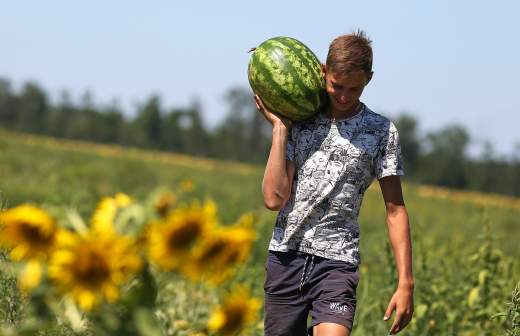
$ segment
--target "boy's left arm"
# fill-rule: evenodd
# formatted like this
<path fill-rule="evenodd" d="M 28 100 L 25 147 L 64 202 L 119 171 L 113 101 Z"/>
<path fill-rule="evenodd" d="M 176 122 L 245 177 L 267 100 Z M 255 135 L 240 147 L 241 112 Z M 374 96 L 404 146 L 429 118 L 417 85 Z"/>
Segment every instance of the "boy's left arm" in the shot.
<path fill-rule="evenodd" d="M 386 208 L 388 233 L 396 262 L 398 274 L 398 286 L 390 301 L 384 316 L 385 321 L 389 319 L 393 311 L 397 311 L 394 321 L 390 330 L 390 334 L 395 334 L 403 329 L 411 320 L 413 313 L 413 298 L 414 282 L 412 268 L 412 249 L 408 215 L 403 199 L 400 176 L 388 176 L 379 180 L 379 182 Z"/>

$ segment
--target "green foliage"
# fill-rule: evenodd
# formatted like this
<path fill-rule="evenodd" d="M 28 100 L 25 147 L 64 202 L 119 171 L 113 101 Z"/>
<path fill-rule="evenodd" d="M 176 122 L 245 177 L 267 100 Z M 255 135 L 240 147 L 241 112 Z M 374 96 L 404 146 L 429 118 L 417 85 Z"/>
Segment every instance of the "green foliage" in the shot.
<path fill-rule="evenodd" d="M 20 295 L 17 289 L 16 283 L 16 279 L 9 268 L 6 263 L 8 259 L 4 251 L 0 251 L 0 307 L 3 307 L 0 310 L 0 325 L 8 325 L 15 324 L 20 320 L 22 307 L 20 305 Z"/>
<path fill-rule="evenodd" d="M 408 176 L 417 176 L 417 172 L 416 170 L 420 154 L 420 141 L 417 132 L 418 121 L 414 117 L 407 114 L 402 114 L 395 120 L 395 124 L 399 132 L 399 135 L 403 160 L 403 164 L 406 170 Z"/>
<path fill-rule="evenodd" d="M 508 309 L 506 314 L 507 328 L 507 336 L 520 336 L 520 283 L 518 283 L 515 288 L 511 296 L 511 300 L 508 304 Z"/>
<path fill-rule="evenodd" d="M 427 184 L 440 185 L 455 188 L 464 188 L 467 184 L 468 176 L 465 171 L 466 155 L 466 151 L 469 140 L 469 136 L 466 130 L 460 126 L 450 126 L 435 132 L 428 133 L 426 137 L 427 144 L 426 153 L 422 159 L 420 164 L 420 168 L 422 175 L 420 180 Z"/>
<path fill-rule="evenodd" d="M 246 210 L 254 209 L 259 237 L 249 261 L 241 270 L 234 281 L 251 285 L 255 296 L 262 297 L 266 249 L 276 214 L 263 209 L 260 188 L 263 166 L 250 166 L 149 152 L 74 143 L 54 143 L 45 138 L 29 138 L 10 133 L 0 133 L 0 165 L 4 179 L 2 185 L 3 204 L 10 207 L 26 202 L 51 205 L 64 204 L 77 209 L 87 219 L 100 197 L 122 191 L 139 198 L 143 197 L 158 185 L 174 186 L 189 178 L 195 185 L 194 196 L 203 198 L 210 195 L 217 202 L 223 222 L 230 223 Z M 518 209 L 490 207 L 484 208 L 470 204 L 455 204 L 448 200 L 424 197 L 417 193 L 414 185 L 406 184 L 404 190 L 411 221 L 414 246 L 415 302 L 415 316 L 410 326 L 401 335 L 519 335 L 519 290 L 510 293 L 520 277 L 517 261 L 520 257 L 516 239 L 518 235 Z M 369 188 L 361 212 L 361 280 L 358 290 L 358 305 L 354 330 L 357 335 L 385 335 L 390 325 L 382 321 L 383 313 L 396 285 L 396 271 L 385 228 L 383 202 L 378 188 Z M 144 273 L 141 280 L 130 284 L 124 293 L 132 293 L 131 288 L 138 289 L 131 295 L 124 294 L 120 306 L 103 316 L 105 328 L 121 328 L 114 322 L 121 313 L 138 322 L 135 328 L 147 327 L 151 317 L 138 311 L 127 312 L 123 309 L 125 300 L 138 301 L 145 305 L 151 304 L 157 291 L 157 317 L 166 335 L 188 335 L 203 328 L 211 308 L 218 300 L 213 293 L 175 277 L 159 278 L 157 283 L 149 282 L 150 276 Z M 2 326 L 26 324 L 27 334 L 35 335 L 34 327 L 43 335 L 72 335 L 76 331 L 54 320 L 45 324 L 25 319 L 38 307 L 28 305 L 17 292 L 15 279 L 4 266 L 0 272 L 0 317 Z M 263 335 L 261 318 L 251 335 Z M 96 335 L 95 329 L 95 325 L 88 328 Z"/>
<path fill-rule="evenodd" d="M 114 102 L 106 106 L 97 105 L 91 93 L 87 91 L 81 98 L 79 104 L 74 103 L 69 94 L 65 91 L 57 104 L 52 104 L 43 89 L 34 83 L 28 83 L 18 92 L 13 91 L 9 81 L 0 78 L 0 128 L 38 134 L 44 134 L 56 137 L 162 150 L 193 155 L 245 162 L 264 163 L 267 158 L 271 141 L 271 126 L 256 109 L 251 91 L 240 87 L 231 87 L 223 98 L 228 112 L 221 122 L 211 129 L 205 126 L 201 104 L 196 100 L 187 107 L 163 108 L 159 95 L 153 95 L 140 104 L 136 104 L 135 117 L 130 118 L 128 113 L 123 113 Z M 495 155 L 490 145 L 485 145 L 482 156 L 477 159 L 470 158 L 466 152 L 471 138 L 462 125 L 452 125 L 430 132 L 424 136 L 418 134 L 419 121 L 409 114 L 402 114 L 393 118 L 399 131 L 406 177 L 408 181 L 420 183 L 520 196 L 520 157 L 517 153 L 508 158 Z"/>

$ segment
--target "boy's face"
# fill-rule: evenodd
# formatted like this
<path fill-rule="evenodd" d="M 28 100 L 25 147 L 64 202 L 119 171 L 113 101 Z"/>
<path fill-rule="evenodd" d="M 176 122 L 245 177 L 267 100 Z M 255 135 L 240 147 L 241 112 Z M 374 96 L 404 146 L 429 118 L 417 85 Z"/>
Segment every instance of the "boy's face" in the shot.
<path fill-rule="evenodd" d="M 359 99 L 365 87 L 372 77 L 372 72 L 369 76 L 362 70 L 358 70 L 345 74 L 339 74 L 327 71 L 326 65 L 322 65 L 322 69 L 325 82 L 326 91 L 330 99 L 333 108 L 337 111 L 350 111 L 356 107 L 359 101 Z"/>

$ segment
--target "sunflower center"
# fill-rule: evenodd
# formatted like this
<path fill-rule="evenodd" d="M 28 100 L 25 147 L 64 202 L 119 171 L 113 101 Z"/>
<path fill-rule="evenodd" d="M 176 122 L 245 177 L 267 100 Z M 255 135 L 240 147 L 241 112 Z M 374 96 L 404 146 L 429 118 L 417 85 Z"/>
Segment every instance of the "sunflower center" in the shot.
<path fill-rule="evenodd" d="M 245 312 L 246 308 L 241 305 L 235 305 L 231 305 L 225 308 L 226 322 L 224 327 L 222 331 L 225 333 L 230 333 L 237 330 L 241 328 L 245 322 Z"/>
<path fill-rule="evenodd" d="M 225 241 L 223 240 L 218 240 L 210 245 L 204 252 L 201 256 L 200 259 L 202 260 L 213 259 L 219 256 L 225 249 L 227 245 Z"/>
<path fill-rule="evenodd" d="M 93 250 L 88 248 L 84 251 L 79 256 L 75 265 L 75 273 L 79 281 L 86 285 L 93 286 L 97 286 L 105 281 L 109 278 L 110 273 L 110 269 L 105 256 L 98 251 Z"/>
<path fill-rule="evenodd" d="M 43 246 L 49 245 L 52 241 L 53 236 L 45 233 L 40 227 L 35 226 L 24 222 L 20 224 L 20 230 L 25 240 L 31 243 L 36 245 Z"/>
<path fill-rule="evenodd" d="M 172 249 L 183 249 L 188 248 L 201 233 L 201 225 L 199 221 L 195 220 L 188 221 L 182 226 L 173 232 L 170 236 L 168 241 L 169 245 Z"/>
<path fill-rule="evenodd" d="M 236 250 L 232 250 L 227 256 L 226 261 L 227 262 L 231 264 L 236 263 L 239 259 L 240 255 L 240 251 Z"/>

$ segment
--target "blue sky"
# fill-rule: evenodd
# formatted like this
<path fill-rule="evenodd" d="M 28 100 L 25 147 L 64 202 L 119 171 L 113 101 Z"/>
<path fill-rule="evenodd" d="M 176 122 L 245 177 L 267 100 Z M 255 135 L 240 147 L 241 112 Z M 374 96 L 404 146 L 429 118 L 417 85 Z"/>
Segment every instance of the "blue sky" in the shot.
<path fill-rule="evenodd" d="M 162 96 L 165 107 L 186 106 L 196 98 L 201 101 L 207 125 L 216 124 L 228 110 L 222 95 L 232 86 L 248 86 L 246 70 L 249 59 L 248 50 L 268 38 L 281 35 L 297 38 L 309 46 L 323 62 L 330 42 L 335 37 L 358 28 L 364 29 L 373 40 L 375 77 L 363 94 L 363 101 L 374 110 L 391 117 L 405 110 L 419 118 L 422 131 L 433 130 L 452 123 L 459 123 L 468 129 L 477 145 L 487 139 L 494 143 L 499 152 L 512 153 L 515 143 L 520 143 L 520 109 L 519 94 L 520 62 L 519 23 L 520 3 L 513 1 L 330 1 L 326 2 L 294 1 L 141 1 L 28 1 L 4 1 L 0 11 L 0 76 L 11 80 L 15 87 L 28 80 L 36 80 L 55 100 L 63 89 L 69 90 L 76 99 L 86 90 L 93 91 L 97 103 L 107 103 L 116 97 L 124 110 L 131 114 L 135 105 L 155 92 Z"/>

